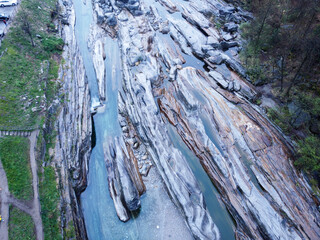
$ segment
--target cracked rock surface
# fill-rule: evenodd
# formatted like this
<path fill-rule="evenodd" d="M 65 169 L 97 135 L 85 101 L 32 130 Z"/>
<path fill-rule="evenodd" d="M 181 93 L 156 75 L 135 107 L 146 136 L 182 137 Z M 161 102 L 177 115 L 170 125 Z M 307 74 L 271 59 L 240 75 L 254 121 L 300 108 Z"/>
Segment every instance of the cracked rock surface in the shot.
<path fill-rule="evenodd" d="M 93 63 L 98 83 L 100 102 L 108 98 L 104 82 L 108 72 L 103 64 L 106 56 L 103 38 L 108 35 L 118 41 L 122 76 L 117 97 L 117 119 L 121 133 L 112 140 L 103 144 L 104 161 L 108 174 L 108 187 L 119 219 L 124 222 L 129 221 L 132 212 L 144 207 L 143 198 L 156 191 L 156 181 L 161 181 L 160 189 L 169 195 L 161 195 L 165 206 L 173 202 L 177 208 L 173 215 L 180 221 L 182 217 L 189 228 L 187 235 L 199 239 L 219 239 L 223 234 L 215 222 L 199 184 L 184 152 L 175 147 L 175 142 L 170 136 L 170 131 L 174 131 L 199 161 L 218 191 L 218 198 L 226 207 L 235 222 L 234 230 L 236 239 L 320 239 L 320 214 L 313 199 L 312 190 L 302 175 L 296 172 L 292 164 L 293 146 L 252 102 L 256 97 L 256 92 L 238 59 L 238 54 L 241 49 L 241 40 L 239 36 L 239 24 L 252 18 L 250 13 L 219 0 L 176 0 L 100 0 L 93 3 L 95 21 L 90 33 L 92 37 L 88 44 L 92 51 Z M 59 141 L 71 151 L 70 143 L 67 139 L 66 131 L 74 132 L 75 127 L 64 124 L 72 109 L 77 109 L 76 114 L 81 116 L 81 134 L 77 133 L 71 140 L 78 145 L 89 143 L 88 136 L 91 122 L 88 116 L 89 95 L 82 68 L 78 69 L 77 81 L 69 82 L 83 87 L 77 91 L 66 84 L 71 90 L 69 105 L 60 116 L 59 128 L 63 137 Z M 82 161 L 78 162 L 68 161 L 70 169 L 75 169 L 73 182 L 78 188 L 85 179 L 88 151 L 83 150 Z M 73 61 L 81 66 L 81 57 Z M 217 21 L 223 22 L 222 28 L 217 27 Z M 85 101 L 74 102 L 77 96 Z M 156 233 L 154 239 L 162 239 Z"/>

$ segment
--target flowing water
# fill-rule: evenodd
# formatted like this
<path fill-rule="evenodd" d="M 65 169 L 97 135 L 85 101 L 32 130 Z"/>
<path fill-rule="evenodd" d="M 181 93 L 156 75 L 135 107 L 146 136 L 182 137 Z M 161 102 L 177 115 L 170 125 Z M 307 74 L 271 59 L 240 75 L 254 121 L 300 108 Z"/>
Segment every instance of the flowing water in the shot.
<path fill-rule="evenodd" d="M 232 229 L 233 223 L 231 218 L 229 214 L 221 201 L 218 200 L 219 193 L 214 186 L 211 181 L 207 174 L 200 164 L 199 159 L 195 155 L 185 144 L 172 125 L 168 124 L 167 126 L 170 137 L 175 147 L 179 149 L 184 155 L 196 178 L 199 184 L 200 188 L 203 193 L 207 206 L 209 212 L 214 222 L 218 226 L 221 236 L 221 238 L 227 240 L 235 239 L 234 234 L 234 230 Z"/>
<path fill-rule="evenodd" d="M 212 218 L 218 227 L 221 234 L 221 238 L 228 240 L 235 239 L 233 228 L 234 224 L 230 215 L 221 201 L 218 200 L 219 194 L 207 174 L 202 167 L 198 159 L 190 149 L 185 144 L 172 125 L 168 124 L 167 127 L 169 135 L 175 147 L 179 149 L 187 160 L 195 176 L 204 195 L 205 200 L 207 204 L 207 207 Z M 183 53 L 179 48 L 179 47 L 168 34 L 157 33 L 157 35 L 162 41 L 166 41 L 175 51 L 182 55 L 186 62 L 182 67 L 193 67 L 200 70 L 205 71 L 204 66 L 205 64 L 194 56 Z M 151 0 L 144 0 L 144 1 L 148 7 L 154 6 L 158 11 L 159 15 L 164 19 L 168 18 L 169 16 L 182 19 L 182 16 L 180 12 L 170 13 L 158 2 L 154 2 Z M 223 155 L 223 150 L 217 142 L 216 138 L 212 129 L 210 120 L 204 116 L 201 116 L 201 120 L 204 125 L 207 135 L 221 153 Z M 201 93 L 193 92 L 194 96 L 201 102 L 205 102 Z M 181 8 L 177 0 L 177 7 L 181 12 Z M 183 7 L 184 2 L 180 2 Z"/>
<path fill-rule="evenodd" d="M 113 202 L 110 196 L 108 188 L 107 173 L 104 160 L 103 144 L 121 135 L 121 130 L 118 122 L 117 99 L 118 89 L 121 83 L 121 58 L 119 48 L 117 41 L 106 37 L 105 42 L 105 48 L 106 58 L 105 62 L 106 72 L 106 100 L 93 117 L 94 121 L 96 140 L 96 144 L 92 151 L 91 158 L 89 164 L 88 187 L 81 196 L 81 204 L 85 220 L 86 227 L 89 239 L 93 240 L 98 239 L 110 239 L 114 240 L 127 239 L 190 239 L 189 232 L 183 221 L 179 216 L 180 212 L 173 204 L 166 193 L 163 183 L 161 183 L 160 178 L 155 169 L 152 169 L 150 173 L 152 181 L 146 183 L 147 190 L 149 186 L 151 188 L 141 197 L 141 209 L 139 214 L 132 216 L 132 219 L 125 223 L 121 222 L 117 217 Z M 234 239 L 234 232 L 232 229 L 233 224 L 226 210 L 217 198 L 218 194 L 207 175 L 202 168 L 198 160 L 184 144 L 174 130 L 169 127 L 170 136 L 176 148 L 183 152 L 199 182 L 200 187 L 204 194 L 207 203 L 208 209 L 212 216 L 214 221 L 218 226 L 223 239 Z M 93 107 L 100 105 L 98 86 L 92 59 L 92 55 L 87 44 L 90 34 L 90 27 L 93 22 L 93 15 L 91 1 L 87 0 L 86 2 L 78 1 L 74 1 L 74 5 L 76 14 L 76 37 L 84 63 L 90 89 Z M 189 58 L 199 64 L 196 58 Z M 159 228 L 165 228 L 165 231 L 159 231 Z"/>
<path fill-rule="evenodd" d="M 107 38 L 105 43 L 107 56 L 105 62 L 107 79 L 106 84 L 106 100 L 103 107 L 98 109 L 98 113 L 93 116 L 94 120 L 96 140 L 96 144 L 92 151 L 89 165 L 88 186 L 85 192 L 81 196 L 81 203 L 82 207 L 89 239 L 136 239 L 135 236 L 138 236 L 138 231 L 134 221 L 125 224 L 119 221 L 111 198 L 108 189 L 107 173 L 104 160 L 103 143 L 120 134 L 120 127 L 117 120 L 117 95 L 118 87 L 121 81 L 120 56 L 117 42 L 111 39 Z M 100 102 L 96 77 L 93 64 L 92 57 L 87 45 L 90 29 L 93 19 L 91 1 L 81 2 L 83 1 L 75 1 L 76 21 L 76 36 L 80 51 L 83 58 L 91 94 L 93 107 L 98 102 Z"/>

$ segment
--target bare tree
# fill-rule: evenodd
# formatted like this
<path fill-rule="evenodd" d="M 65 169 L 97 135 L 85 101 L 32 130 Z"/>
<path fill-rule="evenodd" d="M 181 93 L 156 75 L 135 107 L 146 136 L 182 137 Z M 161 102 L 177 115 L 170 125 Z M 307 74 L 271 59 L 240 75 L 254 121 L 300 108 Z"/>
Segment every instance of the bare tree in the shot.
<path fill-rule="evenodd" d="M 258 31 L 256 43 L 256 45 L 258 45 L 260 41 L 261 34 L 265 25 L 266 20 L 270 12 L 272 4 L 272 0 L 270 0 L 268 4 L 268 7 L 263 17 L 262 22 Z"/>
<path fill-rule="evenodd" d="M 18 17 L 20 19 L 18 19 L 21 24 L 21 27 L 26 34 L 27 34 L 30 39 L 32 46 L 35 47 L 34 38 L 33 40 L 32 31 L 32 27 L 30 23 L 32 20 L 30 18 L 30 13 L 29 15 L 26 9 L 21 9 L 19 14 Z"/>
<path fill-rule="evenodd" d="M 313 47 L 312 47 L 306 51 L 305 55 L 298 68 L 298 69 L 295 74 L 292 80 L 291 81 L 289 86 L 287 90 L 285 95 L 287 96 L 285 97 L 289 97 L 291 88 L 297 83 L 297 80 L 307 60 L 310 55 L 310 54 L 313 50 Z"/>

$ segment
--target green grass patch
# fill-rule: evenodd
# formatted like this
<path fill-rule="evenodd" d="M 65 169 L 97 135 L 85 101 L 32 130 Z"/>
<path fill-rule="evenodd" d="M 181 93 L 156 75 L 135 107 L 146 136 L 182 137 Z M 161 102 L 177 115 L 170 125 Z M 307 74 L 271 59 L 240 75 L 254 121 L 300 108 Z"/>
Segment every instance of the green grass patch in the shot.
<path fill-rule="evenodd" d="M 44 48 L 47 52 L 58 52 L 63 50 L 63 47 L 64 43 L 62 39 L 54 36 L 50 36 L 43 39 L 42 44 Z"/>
<path fill-rule="evenodd" d="M 59 197 L 59 192 L 57 186 L 55 172 L 53 167 L 49 166 L 45 167 L 43 172 L 40 176 L 40 197 L 41 209 L 42 215 L 41 213 L 43 223 L 45 238 L 46 240 L 48 239 L 53 240 L 62 239 L 60 232 L 58 217 L 59 217 L 59 211 L 58 207 Z"/>
<path fill-rule="evenodd" d="M 34 228 L 34 224 L 32 218 L 27 214 L 23 212 L 18 209 L 11 206 L 10 205 L 10 209 L 9 230 L 9 239 L 12 240 L 35 240 L 36 238 Z"/>
<path fill-rule="evenodd" d="M 27 138 L 17 137 L 8 136 L 0 139 L 0 158 L 7 176 L 9 188 L 10 192 L 18 199 L 28 200 L 32 199 L 33 195 L 32 182 L 32 177 L 29 159 L 29 141 Z"/>
<path fill-rule="evenodd" d="M 22 129 L 42 126 L 49 114 L 48 107 L 57 96 L 59 86 L 56 81 L 58 74 L 64 42 L 58 34 L 56 22 L 59 16 L 59 9 L 56 0 L 22 0 L 18 11 L 0 48 L 0 91 L 0 128 Z M 0 156 L 7 174 L 10 190 L 16 197 L 27 200 L 32 196 L 31 175 L 29 164 L 29 144 L 27 139 L 10 137 L 0 140 Z M 39 171 L 39 184 L 40 198 L 45 239 L 61 239 L 59 221 L 59 211 L 58 207 L 59 197 L 54 169 L 53 167 L 45 167 Z M 48 143 L 49 139 L 43 139 Z"/>
<path fill-rule="evenodd" d="M 58 14 L 58 10 L 56 4 L 56 0 L 27 0 L 21 2 L 20 8 L 0 48 L 0 79 L 0 127 L 21 128 L 35 127 L 39 125 L 41 121 L 41 115 L 46 106 L 46 102 L 51 101 L 57 91 L 55 80 L 58 75 L 60 56 L 64 43 L 63 41 L 52 28 L 53 23 Z"/>

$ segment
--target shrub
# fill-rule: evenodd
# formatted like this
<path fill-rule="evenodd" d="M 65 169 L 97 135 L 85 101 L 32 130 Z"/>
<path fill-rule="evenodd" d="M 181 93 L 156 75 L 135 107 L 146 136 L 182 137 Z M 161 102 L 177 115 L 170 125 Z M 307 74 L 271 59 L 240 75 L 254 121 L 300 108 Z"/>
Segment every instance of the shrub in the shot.
<path fill-rule="evenodd" d="M 284 133 L 289 134 L 292 130 L 292 128 L 290 124 L 291 116 L 291 115 L 287 107 L 283 107 L 278 110 L 271 109 L 268 109 L 268 117 L 273 120 L 273 122 L 279 126 L 283 131 Z"/>
<path fill-rule="evenodd" d="M 305 140 L 301 141 L 299 141 L 299 149 L 298 154 L 299 152 L 299 157 L 297 161 L 295 163 L 296 166 L 308 172 L 312 172 L 319 173 L 320 171 L 320 141 L 317 137 L 313 136 L 308 136 Z"/>
<path fill-rule="evenodd" d="M 43 39 L 42 44 L 45 50 L 53 53 L 56 52 L 61 52 L 63 49 L 64 44 L 63 39 L 52 36 L 46 37 L 48 38 Z"/>

